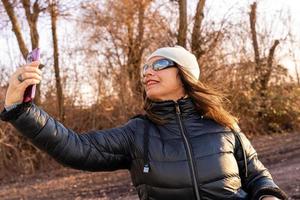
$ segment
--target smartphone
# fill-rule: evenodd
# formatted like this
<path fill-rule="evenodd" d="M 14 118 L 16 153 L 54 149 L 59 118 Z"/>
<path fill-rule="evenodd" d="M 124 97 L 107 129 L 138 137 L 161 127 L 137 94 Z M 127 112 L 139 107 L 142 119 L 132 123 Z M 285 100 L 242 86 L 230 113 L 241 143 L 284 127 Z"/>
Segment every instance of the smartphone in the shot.
<path fill-rule="evenodd" d="M 26 88 L 23 98 L 23 102 L 29 102 L 33 100 L 35 96 L 36 88 L 36 84 L 32 85 L 31 85 Z M 28 54 L 26 59 L 26 63 L 30 63 L 32 62 L 40 59 L 40 50 L 39 48 L 35 48 L 33 51 Z"/>

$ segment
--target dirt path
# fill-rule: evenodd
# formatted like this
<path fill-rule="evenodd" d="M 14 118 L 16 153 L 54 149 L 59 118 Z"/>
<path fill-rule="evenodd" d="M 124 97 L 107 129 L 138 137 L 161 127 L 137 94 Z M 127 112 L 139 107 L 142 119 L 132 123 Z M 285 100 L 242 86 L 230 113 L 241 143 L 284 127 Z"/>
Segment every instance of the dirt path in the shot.
<path fill-rule="evenodd" d="M 278 135 L 270 137 L 263 137 L 258 139 L 254 139 L 253 143 L 259 154 L 260 159 L 270 171 L 276 183 L 292 198 L 289 199 L 300 199 L 300 134 L 287 134 L 285 135 Z"/>
<path fill-rule="evenodd" d="M 25 176 L 19 177 L 13 180 L 2 180 L 0 184 L 0 199 L 6 200 L 19 199 L 39 199 L 37 200 L 46 199 L 74 199 L 78 200 L 85 199 L 91 199 L 110 200 L 108 199 L 138 200 L 135 190 L 131 182 L 129 172 L 122 170 L 111 172 L 99 172 L 95 173 L 85 172 L 64 168 L 59 170 L 55 170 L 48 172 L 40 172 L 32 176 Z M 252 142 L 259 154 L 260 159 L 271 172 L 273 177 L 278 185 L 288 193 L 292 199 L 300 199 L 300 134 L 287 134 L 285 135 L 265 136 L 258 138 L 252 139 Z"/>

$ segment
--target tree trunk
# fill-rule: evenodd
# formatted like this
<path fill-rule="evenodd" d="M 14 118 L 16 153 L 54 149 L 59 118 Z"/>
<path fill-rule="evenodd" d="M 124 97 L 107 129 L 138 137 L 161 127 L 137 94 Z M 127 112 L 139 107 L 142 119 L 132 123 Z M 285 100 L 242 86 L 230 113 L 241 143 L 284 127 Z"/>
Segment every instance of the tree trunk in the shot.
<path fill-rule="evenodd" d="M 39 47 L 39 35 L 37 29 L 37 23 L 40 11 L 41 11 L 38 4 L 38 1 L 35 1 L 32 8 L 33 12 L 31 12 L 31 9 L 30 0 L 22 0 L 22 2 L 25 12 L 27 21 L 29 26 L 32 49 Z"/>
<path fill-rule="evenodd" d="M 197 59 L 199 59 L 203 52 L 200 45 L 201 30 L 202 22 L 204 18 L 204 16 L 203 12 L 206 0 L 199 0 L 197 5 L 196 12 L 194 18 L 194 24 L 192 34 L 192 44 L 191 42 L 192 51 L 195 55 Z"/>
<path fill-rule="evenodd" d="M 187 29 L 187 4 L 186 0 L 179 0 L 179 23 L 178 36 L 177 38 L 178 44 L 184 47 L 186 47 Z"/>
<path fill-rule="evenodd" d="M 251 6 L 250 19 L 250 25 L 252 38 L 252 42 L 254 51 L 256 67 L 256 71 L 259 71 L 260 63 L 259 48 L 257 40 L 256 23 L 256 9 L 257 5 L 255 1 Z"/>
<path fill-rule="evenodd" d="M 59 64 L 59 53 L 58 48 L 57 29 L 56 25 L 58 13 L 57 12 L 57 7 L 56 0 L 53 0 L 50 4 L 51 25 L 52 36 L 53 40 L 53 45 L 54 65 L 55 77 L 56 83 L 57 101 L 58 107 L 59 119 L 63 122 L 65 121 L 64 102 L 64 97 L 63 95 L 61 82 Z"/>
<path fill-rule="evenodd" d="M 24 40 L 23 37 L 20 26 L 19 22 L 17 18 L 13 9 L 13 6 L 9 0 L 2 0 L 2 2 L 6 11 L 7 14 L 12 24 L 12 29 L 15 34 L 19 47 L 21 53 L 24 59 L 26 60 L 26 58 L 29 52 L 27 48 Z"/>
<path fill-rule="evenodd" d="M 271 73 L 273 69 L 273 64 L 274 56 L 276 48 L 279 44 L 279 40 L 275 40 L 275 41 L 272 47 L 270 48 L 267 62 L 266 70 L 265 70 L 263 75 L 261 81 L 262 90 L 267 90 L 269 81 L 271 76 Z"/>
<path fill-rule="evenodd" d="M 262 67 L 260 78 L 260 89 L 259 93 L 261 98 L 261 106 L 260 104 L 261 110 L 262 112 L 267 109 L 267 102 L 266 104 L 268 97 L 268 85 L 270 80 L 271 74 L 271 73 L 273 70 L 273 62 L 275 50 L 278 45 L 279 45 L 279 41 L 277 40 L 276 39 L 272 47 L 270 48 L 268 58 L 267 63 L 268 64 L 260 66 Z"/>

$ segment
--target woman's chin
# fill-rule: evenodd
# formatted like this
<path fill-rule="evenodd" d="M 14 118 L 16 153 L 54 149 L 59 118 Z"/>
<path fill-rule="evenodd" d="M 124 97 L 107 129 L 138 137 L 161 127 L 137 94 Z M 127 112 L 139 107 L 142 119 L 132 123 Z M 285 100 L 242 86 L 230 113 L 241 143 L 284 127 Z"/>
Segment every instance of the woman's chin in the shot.
<path fill-rule="evenodd" d="M 149 91 L 146 93 L 148 98 L 153 101 L 158 101 L 162 99 L 160 98 L 159 95 L 152 91 Z"/>

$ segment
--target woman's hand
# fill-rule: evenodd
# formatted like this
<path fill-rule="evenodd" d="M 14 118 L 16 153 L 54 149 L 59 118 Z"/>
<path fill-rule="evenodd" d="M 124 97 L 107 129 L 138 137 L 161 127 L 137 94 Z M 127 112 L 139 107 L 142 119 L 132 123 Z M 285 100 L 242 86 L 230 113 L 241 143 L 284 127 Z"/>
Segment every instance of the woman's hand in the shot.
<path fill-rule="evenodd" d="M 9 80 L 9 85 L 6 93 L 5 102 L 5 106 L 9 106 L 15 103 L 20 103 L 23 101 L 23 97 L 26 89 L 29 85 L 39 84 L 42 79 L 41 74 L 42 76 L 42 73 L 40 69 L 38 69 L 38 67 L 40 63 L 39 61 L 35 61 L 31 63 L 29 63 L 18 68 L 11 76 Z M 22 81 L 22 83 L 18 78 L 19 75 L 21 75 Z"/>

